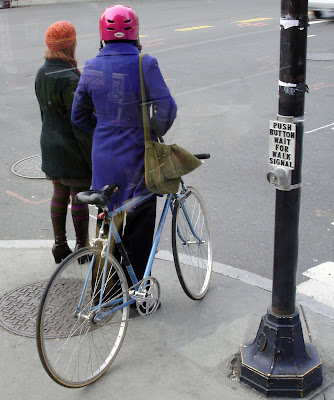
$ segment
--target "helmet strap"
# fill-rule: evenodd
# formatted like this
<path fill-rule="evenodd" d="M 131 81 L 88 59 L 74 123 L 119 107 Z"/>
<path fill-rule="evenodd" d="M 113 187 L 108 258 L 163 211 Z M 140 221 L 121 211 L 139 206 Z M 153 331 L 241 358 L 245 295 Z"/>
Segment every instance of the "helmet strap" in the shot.
<path fill-rule="evenodd" d="M 142 48 L 142 45 L 140 43 L 139 34 L 136 41 L 136 46 L 139 51 L 141 52 Z"/>
<path fill-rule="evenodd" d="M 100 40 L 100 46 L 99 51 L 101 51 L 102 50 L 104 46 L 103 47 L 103 42 L 104 41 Z"/>

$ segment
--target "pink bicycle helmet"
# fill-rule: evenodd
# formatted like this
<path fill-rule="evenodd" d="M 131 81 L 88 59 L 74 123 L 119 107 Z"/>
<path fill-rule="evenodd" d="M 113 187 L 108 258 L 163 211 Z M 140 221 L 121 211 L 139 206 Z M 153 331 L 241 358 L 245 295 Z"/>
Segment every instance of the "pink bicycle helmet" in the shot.
<path fill-rule="evenodd" d="M 139 22 L 138 17 L 134 10 L 128 6 L 122 5 L 112 5 L 104 10 L 100 17 L 99 27 L 101 40 L 105 41 L 118 40 L 137 40 L 139 32 Z"/>

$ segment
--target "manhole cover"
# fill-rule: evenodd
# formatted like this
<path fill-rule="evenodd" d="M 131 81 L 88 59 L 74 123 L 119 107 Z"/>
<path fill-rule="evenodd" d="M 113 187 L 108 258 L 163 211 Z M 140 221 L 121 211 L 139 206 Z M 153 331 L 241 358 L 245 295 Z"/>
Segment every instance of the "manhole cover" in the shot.
<path fill-rule="evenodd" d="M 40 300 L 47 282 L 44 281 L 35 283 L 16 289 L 5 296 L 0 300 L 0 324 L 6 329 L 18 335 L 29 337 L 35 337 L 36 329 L 36 321 Z M 56 316 L 52 320 L 52 324 L 45 326 L 45 338 L 52 338 L 67 337 L 73 328 L 73 319 L 69 316 L 72 316 L 75 309 L 82 290 L 84 281 L 80 279 L 73 278 L 70 283 L 68 279 L 64 285 L 61 280 L 58 281 L 49 302 L 50 306 L 45 312 Z"/>
<path fill-rule="evenodd" d="M 11 170 L 15 175 L 26 178 L 35 179 L 45 179 L 45 175 L 41 169 L 41 155 L 34 155 L 18 161 L 12 166 Z"/>
<path fill-rule="evenodd" d="M 307 57 L 308 60 L 323 61 L 330 61 L 334 60 L 334 54 L 332 53 L 310 53 L 312 54 L 308 54 Z"/>

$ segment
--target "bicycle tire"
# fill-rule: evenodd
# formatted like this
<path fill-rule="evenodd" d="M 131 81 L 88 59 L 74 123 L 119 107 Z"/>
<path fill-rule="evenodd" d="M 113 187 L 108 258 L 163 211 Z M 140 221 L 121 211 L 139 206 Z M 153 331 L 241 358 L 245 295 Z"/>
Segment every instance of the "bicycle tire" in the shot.
<path fill-rule="evenodd" d="M 180 202 L 176 200 L 173 212 L 172 225 L 172 245 L 174 262 L 178 278 L 183 289 L 187 296 L 194 300 L 199 300 L 203 298 L 208 290 L 212 269 L 212 236 L 210 223 L 206 207 L 202 198 L 197 190 L 192 187 L 187 187 L 190 195 Z M 186 217 L 185 209 L 193 229 L 192 231 Z"/>
<path fill-rule="evenodd" d="M 63 386 L 70 388 L 79 388 L 92 383 L 104 374 L 116 358 L 124 339 L 127 329 L 129 314 L 129 307 L 122 308 L 99 322 L 94 321 L 94 317 L 99 300 L 103 267 L 105 259 L 101 257 L 101 249 L 95 248 L 84 248 L 73 253 L 63 261 L 48 282 L 42 296 L 37 317 L 36 332 L 37 347 L 40 359 L 45 370 L 54 381 Z M 128 298 L 128 287 L 125 275 L 121 266 L 113 256 L 109 255 L 106 284 L 103 288 L 103 305 L 105 306 L 111 298 L 120 297 L 120 302 L 126 302 Z M 82 292 L 83 296 L 82 305 L 76 318 L 74 314 Z M 88 275 L 87 286 L 83 294 L 84 284 Z M 90 270 L 90 263 L 94 263 L 94 268 Z"/>

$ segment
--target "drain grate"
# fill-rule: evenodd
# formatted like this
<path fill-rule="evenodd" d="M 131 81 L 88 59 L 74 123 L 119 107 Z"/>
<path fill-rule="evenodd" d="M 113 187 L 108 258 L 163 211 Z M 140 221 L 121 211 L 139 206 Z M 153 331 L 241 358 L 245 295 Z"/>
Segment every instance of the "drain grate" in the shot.
<path fill-rule="evenodd" d="M 28 178 L 33 179 L 45 179 L 45 175 L 41 169 L 41 155 L 35 155 L 23 159 L 18 161 L 12 166 L 11 171 L 16 175 L 20 177 Z"/>
<path fill-rule="evenodd" d="M 47 281 L 35 283 L 16 289 L 5 296 L 0 300 L 0 324 L 6 329 L 18 335 L 29 337 L 35 337 L 36 331 L 36 321 L 40 300 L 45 288 Z M 72 316 L 75 309 L 82 290 L 84 281 L 80 279 L 73 278 L 71 282 L 67 279 L 66 284 L 59 280 L 53 291 L 53 297 L 50 298 L 51 307 L 44 312 L 48 314 L 54 314 L 52 318 L 48 318 L 49 324 L 45 326 L 44 337 L 51 338 L 67 337 L 73 328 L 73 320 Z"/>

